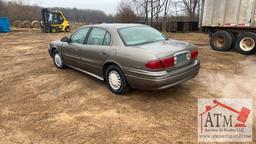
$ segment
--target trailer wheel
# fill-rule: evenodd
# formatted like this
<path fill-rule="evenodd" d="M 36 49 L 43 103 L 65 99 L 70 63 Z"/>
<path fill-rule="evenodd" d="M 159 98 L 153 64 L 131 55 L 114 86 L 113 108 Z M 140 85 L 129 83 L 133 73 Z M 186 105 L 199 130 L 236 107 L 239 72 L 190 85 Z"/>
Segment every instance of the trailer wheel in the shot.
<path fill-rule="evenodd" d="M 244 33 L 239 35 L 235 44 L 236 49 L 239 53 L 247 55 L 254 53 L 256 50 L 256 34 L 251 32 L 246 32 Z"/>
<path fill-rule="evenodd" d="M 218 31 L 214 33 L 211 37 L 210 42 L 210 46 L 211 44 L 212 49 L 219 51 L 225 51 L 229 50 L 232 44 L 232 37 L 230 33 L 226 31 L 221 31 L 223 30 L 219 31 Z"/>

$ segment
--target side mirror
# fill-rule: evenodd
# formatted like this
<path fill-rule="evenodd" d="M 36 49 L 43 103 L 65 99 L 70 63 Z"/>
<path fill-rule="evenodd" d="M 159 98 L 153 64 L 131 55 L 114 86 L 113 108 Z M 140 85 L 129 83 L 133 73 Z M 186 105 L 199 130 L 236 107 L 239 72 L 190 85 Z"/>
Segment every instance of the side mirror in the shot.
<path fill-rule="evenodd" d="M 69 38 L 67 37 L 63 37 L 62 39 L 61 37 L 61 42 L 65 42 L 69 43 Z"/>

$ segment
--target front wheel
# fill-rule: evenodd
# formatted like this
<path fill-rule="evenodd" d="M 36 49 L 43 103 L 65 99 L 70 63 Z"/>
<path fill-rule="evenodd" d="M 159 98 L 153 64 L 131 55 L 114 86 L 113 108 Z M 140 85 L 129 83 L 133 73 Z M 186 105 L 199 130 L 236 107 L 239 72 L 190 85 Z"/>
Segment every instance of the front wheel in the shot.
<path fill-rule="evenodd" d="M 64 65 L 63 60 L 60 54 L 58 53 L 60 52 L 55 51 L 53 54 L 53 61 L 56 67 L 60 69 L 62 69 L 66 68 L 65 63 Z"/>
<path fill-rule="evenodd" d="M 125 76 L 122 71 L 118 66 L 112 65 L 108 67 L 105 73 L 105 80 L 107 85 L 112 92 L 118 94 L 123 94 L 127 92 L 128 92 L 129 88 L 129 86 Z"/>
<path fill-rule="evenodd" d="M 57 27 L 51 27 L 51 32 L 53 33 L 57 33 L 58 31 Z"/>

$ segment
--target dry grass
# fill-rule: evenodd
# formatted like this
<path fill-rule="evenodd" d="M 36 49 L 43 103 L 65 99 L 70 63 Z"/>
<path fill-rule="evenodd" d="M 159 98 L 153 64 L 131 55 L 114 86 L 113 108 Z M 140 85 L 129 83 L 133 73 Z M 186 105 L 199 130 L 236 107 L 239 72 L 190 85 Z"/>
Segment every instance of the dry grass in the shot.
<path fill-rule="evenodd" d="M 21 143 L 25 144 L 36 143 L 52 143 L 56 144 L 71 143 L 120 143 L 197 143 L 197 102 L 198 98 L 233 97 L 244 97 L 253 98 L 255 106 L 255 92 L 255 66 L 256 60 L 255 56 L 245 56 L 232 52 L 222 53 L 213 51 L 208 48 L 208 36 L 204 34 L 191 33 L 173 34 L 167 34 L 172 38 L 179 39 L 192 42 L 199 45 L 202 67 L 200 73 L 196 78 L 178 86 L 163 91 L 151 92 L 134 90 L 123 96 L 118 96 L 110 92 L 103 82 L 71 69 L 61 70 L 56 69 L 47 51 L 48 45 L 50 41 L 59 39 L 67 33 L 51 34 L 42 34 L 39 30 L 23 31 L 17 30 L 7 34 L 0 34 L 0 61 L 1 65 L 0 70 L 0 143 Z M 256 134 L 254 133 L 254 142 L 256 142 Z M 254 122 L 254 132 L 256 127 Z"/>

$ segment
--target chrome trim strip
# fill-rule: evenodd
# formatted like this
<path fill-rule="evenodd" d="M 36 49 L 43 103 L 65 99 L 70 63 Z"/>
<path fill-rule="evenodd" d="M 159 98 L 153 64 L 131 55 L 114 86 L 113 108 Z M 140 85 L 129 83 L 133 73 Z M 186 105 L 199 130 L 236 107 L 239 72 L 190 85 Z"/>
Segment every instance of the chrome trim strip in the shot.
<path fill-rule="evenodd" d="M 132 68 L 129 68 L 128 71 L 134 73 L 142 75 L 150 76 L 154 76 L 157 77 L 166 75 L 167 73 L 165 70 L 161 71 L 154 72 L 152 71 L 141 70 Z"/>
<path fill-rule="evenodd" d="M 186 51 L 181 51 L 174 54 L 173 56 L 175 56 L 185 53 L 189 53 L 191 51 L 184 50 Z"/>
<path fill-rule="evenodd" d="M 81 69 L 68 65 L 67 66 L 82 72 L 89 75 L 94 77 L 98 79 L 103 81 L 104 79 L 101 77 L 94 74 Z"/>

